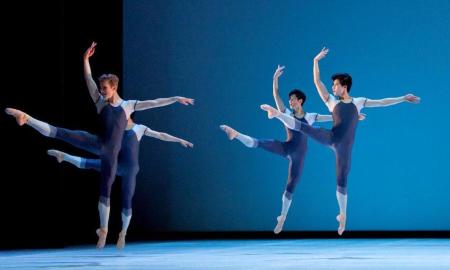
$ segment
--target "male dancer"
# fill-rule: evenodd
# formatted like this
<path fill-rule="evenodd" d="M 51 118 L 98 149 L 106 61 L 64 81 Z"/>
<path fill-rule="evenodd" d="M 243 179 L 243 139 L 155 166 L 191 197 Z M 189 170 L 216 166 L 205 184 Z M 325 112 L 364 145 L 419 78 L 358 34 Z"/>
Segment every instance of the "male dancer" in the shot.
<path fill-rule="evenodd" d="M 420 98 L 410 94 L 395 98 L 388 98 L 376 100 L 361 97 L 359 98 L 353 98 L 349 94 L 352 84 L 352 79 L 350 75 L 346 73 L 336 74 L 332 76 L 333 86 L 333 95 L 330 94 L 320 79 L 319 65 L 319 61 L 325 57 L 328 52 L 328 48 L 324 48 L 314 59 L 313 71 L 314 75 L 314 82 L 320 96 L 332 114 L 333 118 L 333 126 L 331 130 L 320 128 L 314 128 L 301 122 L 290 116 L 285 114 L 270 106 L 265 104 L 260 107 L 267 111 L 269 118 L 275 117 L 282 121 L 288 128 L 299 131 L 321 143 L 328 146 L 335 152 L 336 162 L 337 186 L 336 195 L 340 213 L 336 218 L 339 223 L 338 232 L 339 236 L 344 232 L 346 224 L 347 192 L 347 177 L 350 171 L 351 157 L 351 153 L 358 121 L 358 115 L 363 107 L 377 107 L 388 106 L 404 102 L 416 103 L 420 102 Z"/>
<path fill-rule="evenodd" d="M 133 111 L 137 111 L 169 105 L 175 102 L 179 102 L 185 105 L 193 105 L 194 100 L 189 98 L 179 97 L 165 98 L 145 101 L 127 100 L 122 100 L 117 92 L 118 88 L 118 77 L 112 74 L 105 74 L 99 77 L 100 85 L 100 92 L 92 77 L 89 59 L 94 54 L 96 46 L 94 41 L 84 54 L 84 75 L 90 95 L 97 108 L 101 124 L 102 125 L 100 134 L 101 150 L 100 154 L 101 166 L 100 196 L 98 205 L 100 220 L 100 228 L 96 231 L 99 238 L 97 248 L 103 248 L 106 239 L 108 228 L 111 186 L 115 178 L 117 166 L 117 159 L 121 144 L 122 137 L 130 115 Z"/>
<path fill-rule="evenodd" d="M 121 176 L 122 180 L 122 209 L 121 213 L 122 221 L 122 228 L 117 243 L 117 248 L 123 249 L 125 245 L 125 238 L 132 215 L 132 199 L 134 194 L 136 182 L 136 177 L 139 170 L 139 147 L 142 136 L 150 136 L 161 140 L 180 143 L 182 146 L 192 148 L 194 144 L 166 133 L 158 132 L 151 129 L 143 125 L 135 124 L 131 118 L 129 118 L 126 129 L 123 136 L 121 149 L 118 158 L 118 164 L 117 175 Z M 101 159 L 88 159 L 76 156 L 70 155 L 61 151 L 55 150 L 49 150 L 48 154 L 56 158 L 58 162 L 66 161 L 81 169 L 92 169 L 100 171 L 101 167 Z M 99 149 L 94 152 L 94 154 L 99 154 Z"/>

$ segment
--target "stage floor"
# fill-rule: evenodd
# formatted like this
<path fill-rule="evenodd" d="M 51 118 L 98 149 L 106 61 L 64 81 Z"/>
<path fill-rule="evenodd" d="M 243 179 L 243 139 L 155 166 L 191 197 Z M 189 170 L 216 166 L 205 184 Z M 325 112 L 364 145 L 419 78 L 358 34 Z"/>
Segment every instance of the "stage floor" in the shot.
<path fill-rule="evenodd" d="M 123 251 L 118 250 L 112 245 L 108 245 L 103 251 L 96 250 L 94 246 L 81 246 L 52 250 L 34 250 L 0 251 L 0 269 L 88 269 L 92 270 L 101 269 L 154 269 L 158 270 L 179 269 L 193 270 L 204 269 L 213 270 L 236 269 L 297 269 L 414 269 L 450 269 L 450 239 L 287 239 L 279 240 L 210 240 L 134 243 L 129 243 Z"/>

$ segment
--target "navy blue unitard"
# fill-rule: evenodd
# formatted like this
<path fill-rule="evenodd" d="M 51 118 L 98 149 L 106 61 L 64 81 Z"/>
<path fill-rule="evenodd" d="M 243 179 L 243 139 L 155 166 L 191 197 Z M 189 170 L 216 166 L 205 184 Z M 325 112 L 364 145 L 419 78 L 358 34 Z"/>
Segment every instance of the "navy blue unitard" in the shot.
<path fill-rule="evenodd" d="M 289 160 L 288 178 L 285 190 L 292 194 L 301 176 L 304 163 L 304 160 L 307 149 L 307 136 L 298 131 L 286 128 L 287 137 L 286 141 L 282 142 L 275 140 L 266 140 L 256 139 L 256 146 L 272 153 L 274 153 L 286 158 Z M 306 113 L 303 118 L 297 118 L 292 114 L 297 120 L 309 126 L 313 124 L 317 118 L 317 114 L 313 113 Z"/>
<path fill-rule="evenodd" d="M 101 143 L 100 138 L 97 136 L 85 131 L 65 129 L 66 128 L 54 127 L 52 125 L 52 130 L 56 131 L 54 136 L 51 134 L 50 136 L 68 143 L 76 147 L 96 155 L 100 155 Z"/>
<path fill-rule="evenodd" d="M 126 215 L 131 215 L 132 199 L 134 194 L 136 182 L 136 177 L 139 171 L 139 149 L 140 141 L 145 132 L 148 128 L 143 125 L 134 124 L 132 128 L 124 131 L 122 142 L 122 146 L 118 156 L 118 162 L 117 175 L 121 176 L 122 180 L 122 209 L 124 209 Z M 87 169 L 93 169 L 101 171 L 101 160 L 97 159 L 81 159 L 85 163 L 80 166 Z"/>
<path fill-rule="evenodd" d="M 108 206 L 112 185 L 115 179 L 117 169 L 118 155 L 121 147 L 122 137 L 127 124 L 128 119 L 135 108 L 137 101 L 133 100 L 124 100 L 120 99 L 114 104 L 107 103 L 101 95 L 96 103 L 97 111 L 100 118 L 101 129 L 99 137 L 101 145 L 100 149 L 101 169 L 100 194 L 100 202 Z"/>
<path fill-rule="evenodd" d="M 121 147 L 118 155 L 116 172 L 122 179 L 122 207 L 127 215 L 131 214 L 132 202 L 132 198 L 134 194 L 136 181 L 136 176 L 139 170 L 139 144 L 142 137 L 149 128 L 144 125 L 134 124 L 132 128 L 124 131 L 121 139 Z M 101 153 L 102 145 L 100 137 L 84 131 L 66 129 L 52 126 L 51 128 L 54 132 L 50 136 L 66 142 L 76 147 L 101 157 Z M 102 159 L 86 159 L 82 158 L 81 168 L 100 170 L 102 170 Z M 110 181 L 107 188 L 109 192 L 114 181 Z M 108 199 L 111 193 L 106 193 Z"/>
<path fill-rule="evenodd" d="M 305 124 L 301 121 L 295 121 L 295 130 L 300 131 L 322 144 L 329 146 L 334 150 L 336 158 L 336 171 L 338 191 L 343 194 L 347 194 L 347 179 L 351 165 L 351 153 L 359 117 L 359 112 L 364 106 L 367 99 L 365 98 L 353 98 L 351 102 L 347 103 L 338 100 L 333 96 L 329 94 L 329 99 L 325 102 L 333 116 L 333 126 L 331 130 L 320 128 L 315 128 Z"/>

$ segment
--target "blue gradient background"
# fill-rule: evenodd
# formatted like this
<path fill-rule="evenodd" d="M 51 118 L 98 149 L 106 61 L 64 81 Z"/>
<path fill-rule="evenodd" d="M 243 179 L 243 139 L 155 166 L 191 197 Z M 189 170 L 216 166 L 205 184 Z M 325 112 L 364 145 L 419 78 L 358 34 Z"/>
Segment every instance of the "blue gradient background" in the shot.
<path fill-rule="evenodd" d="M 141 167 L 136 191 L 133 227 L 151 231 L 272 231 L 281 207 L 281 197 L 287 177 L 288 161 L 259 149 L 248 149 L 237 141 L 229 141 L 218 126 L 223 122 L 252 137 L 285 139 L 284 127 L 276 120 L 269 121 L 258 105 L 264 103 L 274 104 L 272 93 L 272 76 L 278 63 L 286 66 L 285 74 L 280 78 L 280 92 L 286 104 L 288 91 L 299 87 L 309 95 L 304 109 L 311 112 L 328 113 L 312 82 L 312 59 L 324 45 L 330 48 L 329 56 L 320 63 L 322 79 L 331 91 L 331 73 L 348 71 L 353 77 L 352 95 L 376 99 L 414 93 L 422 98 L 421 105 L 401 104 L 393 107 L 363 109 L 368 118 L 359 124 L 353 155 L 352 169 L 349 176 L 348 230 L 450 230 L 449 118 L 448 113 L 450 62 L 450 1 L 234 1 L 203 0 L 189 1 L 161 0 L 157 1 L 132 0 L 124 2 L 124 98 L 148 99 L 178 95 L 196 98 L 195 107 L 185 107 L 178 104 L 137 114 L 136 121 L 194 142 L 196 148 L 189 150 L 175 144 L 144 138 L 141 147 Z M 335 177 L 334 154 L 328 149 L 310 140 L 302 179 L 297 187 L 285 230 L 336 230 L 335 217 L 338 211 L 335 195 Z"/>

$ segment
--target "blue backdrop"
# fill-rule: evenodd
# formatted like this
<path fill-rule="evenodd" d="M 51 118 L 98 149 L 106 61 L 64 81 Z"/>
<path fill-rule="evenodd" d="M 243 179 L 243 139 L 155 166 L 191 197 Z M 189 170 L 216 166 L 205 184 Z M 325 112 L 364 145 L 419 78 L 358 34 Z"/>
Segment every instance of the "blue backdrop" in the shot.
<path fill-rule="evenodd" d="M 138 113 L 136 121 L 191 141 L 196 145 L 194 149 L 186 149 L 178 145 L 144 138 L 141 147 L 141 170 L 138 178 L 133 225 L 143 230 L 194 231 L 256 231 L 273 230 L 281 205 L 281 197 L 287 177 L 288 161 L 258 149 L 248 149 L 237 141 L 229 141 L 218 126 L 224 122 L 249 136 L 285 140 L 285 128 L 277 121 L 268 119 L 258 106 L 263 103 L 274 104 L 272 93 L 272 77 L 278 63 L 287 67 L 280 80 L 280 92 L 287 105 L 287 93 L 294 88 L 303 89 L 308 97 L 305 108 L 309 112 L 328 113 L 318 95 L 312 81 L 312 60 L 324 45 L 330 48 L 330 54 L 320 63 L 322 80 L 331 91 L 331 73 L 348 71 L 353 77 L 352 95 L 376 99 L 413 93 L 423 98 L 420 105 L 403 103 L 392 107 L 363 109 L 368 118 L 359 124 L 353 155 L 352 169 L 349 176 L 348 230 L 450 230 L 450 175 L 448 171 L 450 146 L 448 134 L 450 121 L 447 110 L 450 93 L 448 89 L 450 69 L 450 1 L 403 0 L 387 1 L 280 1 L 204 0 L 188 1 L 160 0 L 156 1 L 132 0 L 124 2 L 124 98 L 147 99 L 180 95 L 197 99 L 194 107 L 185 107 L 179 104 Z M 310 139 L 302 180 L 296 190 L 285 230 L 336 230 L 335 170 L 333 152 Z"/>

